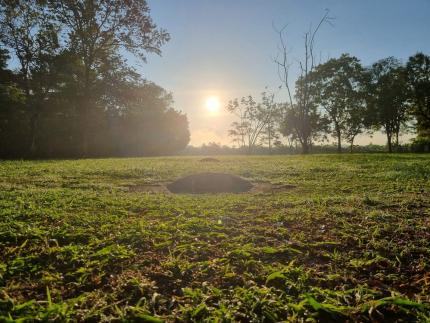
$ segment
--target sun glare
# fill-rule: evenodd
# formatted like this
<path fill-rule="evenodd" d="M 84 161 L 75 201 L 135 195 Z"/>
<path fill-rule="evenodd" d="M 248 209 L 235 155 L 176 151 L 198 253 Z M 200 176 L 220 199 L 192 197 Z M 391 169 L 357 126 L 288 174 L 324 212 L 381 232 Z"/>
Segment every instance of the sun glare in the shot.
<path fill-rule="evenodd" d="M 207 98 L 206 103 L 206 108 L 210 113 L 214 114 L 218 112 L 220 108 L 220 102 L 218 97 L 216 96 L 211 96 Z"/>

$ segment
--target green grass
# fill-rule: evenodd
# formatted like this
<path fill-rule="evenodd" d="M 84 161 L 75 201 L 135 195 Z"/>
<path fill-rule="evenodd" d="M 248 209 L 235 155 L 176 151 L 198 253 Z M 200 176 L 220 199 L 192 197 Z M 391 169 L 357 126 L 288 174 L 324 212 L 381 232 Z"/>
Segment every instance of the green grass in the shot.
<path fill-rule="evenodd" d="M 197 157 L 108 159 L 53 161 L 0 161 L 0 321 L 130 321 L 151 322 L 174 321 L 218 322 L 339 321 L 430 321 L 430 155 L 328 155 L 256 157 L 220 157 L 221 163 L 201 163 Z M 296 189 L 274 194 L 170 195 L 128 191 L 128 185 L 165 182 L 200 171 L 218 171 L 231 173 L 250 179 L 297 185 Z"/>

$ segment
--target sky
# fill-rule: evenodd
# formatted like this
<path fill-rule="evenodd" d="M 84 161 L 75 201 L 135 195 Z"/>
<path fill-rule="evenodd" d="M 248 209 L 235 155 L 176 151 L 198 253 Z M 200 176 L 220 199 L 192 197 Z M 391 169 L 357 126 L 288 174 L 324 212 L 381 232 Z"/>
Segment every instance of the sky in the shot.
<path fill-rule="evenodd" d="M 227 132 L 234 118 L 223 109 L 228 100 L 248 95 L 259 96 L 265 89 L 274 92 L 278 101 L 282 101 L 285 96 L 284 90 L 279 90 L 280 83 L 273 59 L 276 55 L 278 39 L 273 27 L 287 25 L 286 38 L 292 61 L 290 84 L 294 84 L 298 71 L 297 61 L 303 56 L 304 34 L 311 26 L 315 26 L 328 8 L 334 25 L 324 24 L 320 30 L 316 40 L 316 51 L 322 61 L 348 53 L 359 58 L 363 65 L 367 66 L 382 58 L 394 56 L 404 61 L 419 50 L 430 55 L 430 0 L 247 0 L 148 0 L 154 22 L 169 32 L 172 38 L 162 49 L 162 57 L 149 55 L 147 64 L 132 63 L 143 76 L 173 93 L 175 108 L 187 114 L 190 125 L 191 144 L 196 146 L 210 142 L 232 144 Z M 385 144 L 385 138 L 381 133 L 370 136 L 362 136 L 357 140 L 357 144 Z M 222 107 L 218 113 L 207 111 L 205 102 L 210 95 L 218 97 Z M 404 136 L 402 141 L 407 141 L 411 136 Z"/>

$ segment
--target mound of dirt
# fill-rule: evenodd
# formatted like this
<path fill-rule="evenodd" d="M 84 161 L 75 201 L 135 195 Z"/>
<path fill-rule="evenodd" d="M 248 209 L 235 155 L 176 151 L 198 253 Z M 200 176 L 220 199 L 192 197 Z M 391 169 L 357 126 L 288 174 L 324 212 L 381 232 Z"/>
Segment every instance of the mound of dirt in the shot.
<path fill-rule="evenodd" d="M 166 185 L 168 190 L 173 193 L 189 193 L 193 194 L 208 193 L 238 193 L 250 191 L 253 187 L 252 183 L 238 176 L 221 173 L 199 173 L 183 177 L 170 184 Z"/>
<path fill-rule="evenodd" d="M 209 157 L 205 157 L 207 158 L 203 158 L 199 161 L 202 162 L 220 162 L 220 160 L 215 158 Z"/>
<path fill-rule="evenodd" d="M 156 194 L 185 193 L 193 194 L 210 193 L 240 193 L 247 192 L 253 194 L 273 194 L 290 191 L 297 188 L 297 186 L 289 184 L 274 184 L 264 181 L 256 181 L 250 182 L 238 176 L 221 173 L 199 173 L 181 178 L 174 182 L 170 183 L 163 182 L 148 184 L 133 184 L 121 187 L 128 192 L 140 192 Z"/>

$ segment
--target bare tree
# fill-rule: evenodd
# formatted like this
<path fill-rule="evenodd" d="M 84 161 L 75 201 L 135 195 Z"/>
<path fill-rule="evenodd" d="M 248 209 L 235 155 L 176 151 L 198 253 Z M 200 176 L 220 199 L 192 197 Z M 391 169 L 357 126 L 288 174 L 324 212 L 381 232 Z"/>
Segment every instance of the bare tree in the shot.
<path fill-rule="evenodd" d="M 327 23 L 331 24 L 333 18 L 329 16 L 329 10 L 327 10 L 315 28 L 311 27 L 304 35 L 304 56 L 298 62 L 300 73 L 299 79 L 296 83 L 295 101 L 293 101 L 292 93 L 289 83 L 289 70 L 292 64 L 289 59 L 289 53 L 287 48 L 286 33 L 286 25 L 280 29 L 274 28 L 279 37 L 278 54 L 274 61 L 278 69 L 278 75 L 283 86 L 287 90 L 288 102 L 284 106 L 284 135 L 294 135 L 299 141 L 302 147 L 302 153 L 307 154 L 311 146 L 313 138 L 315 138 L 321 129 L 322 124 L 319 120 L 315 104 L 311 100 L 311 80 L 309 75 L 314 69 L 316 64 L 315 57 L 315 39 L 318 32 L 323 24 Z"/>
<path fill-rule="evenodd" d="M 277 67 L 278 76 L 281 82 L 281 89 L 283 85 L 287 92 L 288 97 L 288 101 L 286 102 L 285 109 L 289 107 L 292 108 L 293 104 L 292 96 L 289 84 L 289 70 L 292 63 L 289 62 L 287 45 L 286 44 L 284 33 L 288 25 L 284 25 L 281 29 L 277 29 L 273 23 L 273 28 L 277 33 L 279 38 L 278 51 L 277 57 L 273 59 Z"/>

